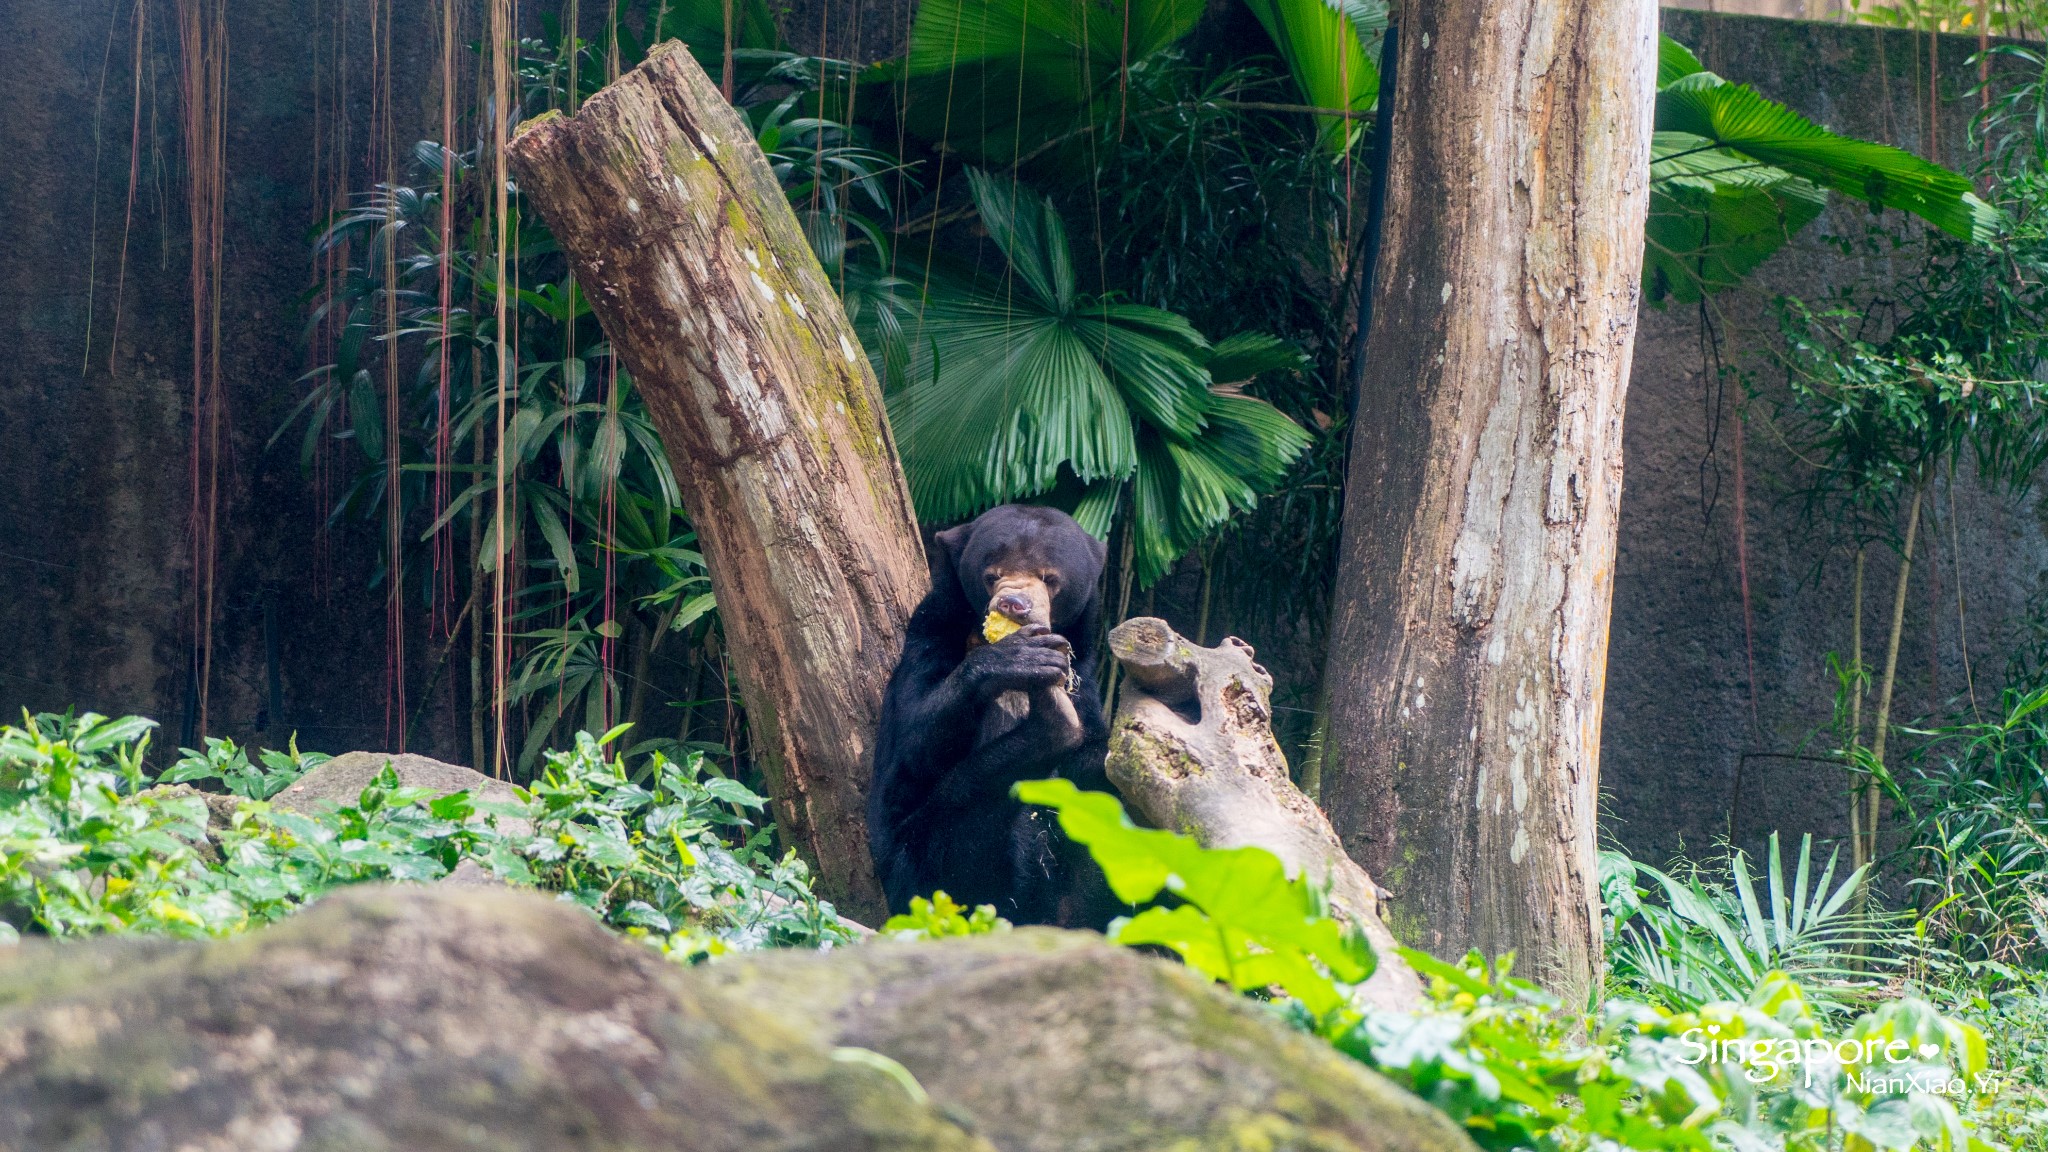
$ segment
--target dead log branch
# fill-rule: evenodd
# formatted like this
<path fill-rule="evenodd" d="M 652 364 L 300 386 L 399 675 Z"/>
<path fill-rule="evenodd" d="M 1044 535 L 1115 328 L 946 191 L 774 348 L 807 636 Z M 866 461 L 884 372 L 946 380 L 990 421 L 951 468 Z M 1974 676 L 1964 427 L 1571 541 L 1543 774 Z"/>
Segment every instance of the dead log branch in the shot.
<path fill-rule="evenodd" d="M 1126 800 L 1153 825 L 1190 834 L 1208 848 L 1259 846 L 1279 857 L 1289 873 L 1327 886 L 1333 914 L 1361 929 L 1379 956 L 1379 968 L 1361 990 L 1361 1000 L 1378 1007 L 1408 1010 L 1420 1005 L 1421 985 L 1414 971 L 1392 951 L 1396 942 L 1381 920 L 1378 886 L 1347 854 L 1323 812 L 1294 785 L 1271 727 L 1271 676 L 1254 661 L 1251 647 L 1233 636 L 1213 648 L 1200 647 L 1177 634 L 1162 620 L 1147 617 L 1128 620 L 1110 632 L 1110 645 L 1127 678 L 1112 727 L 1107 772 Z"/>

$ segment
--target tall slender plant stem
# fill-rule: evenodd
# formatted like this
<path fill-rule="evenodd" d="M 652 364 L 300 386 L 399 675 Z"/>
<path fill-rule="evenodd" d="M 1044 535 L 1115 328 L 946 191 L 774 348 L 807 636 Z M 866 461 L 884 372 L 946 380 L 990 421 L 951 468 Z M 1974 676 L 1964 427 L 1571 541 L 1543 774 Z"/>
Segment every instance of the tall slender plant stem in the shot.
<path fill-rule="evenodd" d="M 493 94 L 492 104 L 493 126 L 491 145 L 493 164 L 495 261 L 496 453 L 494 474 L 493 585 L 494 632 L 493 643 L 493 775 L 508 779 L 506 728 L 507 665 L 506 598 L 507 471 L 506 438 L 508 395 L 513 384 L 512 368 L 508 360 L 508 299 L 505 287 L 508 258 L 509 205 L 505 151 L 511 127 L 511 81 L 509 55 L 511 40 L 510 0 L 493 0 L 491 11 Z"/>
<path fill-rule="evenodd" d="M 470 629 L 470 733 L 471 763 L 479 772 L 491 759 L 486 743 L 486 711 L 491 706 L 483 672 L 485 643 L 482 611 L 478 610 L 477 619 Z M 467 556 L 472 600 L 486 578 L 482 563 L 482 539 L 483 517 L 480 509 L 470 509 Z M 483 376 L 483 356 L 473 352 L 470 358 L 472 373 L 472 395 L 481 395 Z M 472 435 L 473 463 L 481 467 L 486 461 L 486 439 L 480 426 Z"/>
<path fill-rule="evenodd" d="M 1882 768 L 1885 762 L 1890 715 L 1896 679 L 1897 661 L 1901 643 L 1909 582 L 1922 503 L 1926 482 L 1924 478 L 1916 487 L 1909 509 L 1899 571 L 1896 584 L 1884 670 L 1881 681 L 1873 733 L 1872 752 L 1875 766 Z M 1881 792 L 1876 780 L 1866 785 L 1863 832 L 1866 842 L 1863 860 L 1875 861 Z"/>
<path fill-rule="evenodd" d="M 1850 750 L 1861 746 L 1862 727 L 1862 700 L 1864 692 L 1863 651 L 1863 613 L 1866 548 L 1859 543 L 1855 554 L 1852 587 L 1852 639 L 1850 691 L 1850 712 L 1851 724 L 1846 745 Z M 1864 785 L 1860 783 L 1852 787 L 1849 808 L 1852 854 L 1852 866 L 1859 867 L 1863 864 L 1862 813 Z"/>

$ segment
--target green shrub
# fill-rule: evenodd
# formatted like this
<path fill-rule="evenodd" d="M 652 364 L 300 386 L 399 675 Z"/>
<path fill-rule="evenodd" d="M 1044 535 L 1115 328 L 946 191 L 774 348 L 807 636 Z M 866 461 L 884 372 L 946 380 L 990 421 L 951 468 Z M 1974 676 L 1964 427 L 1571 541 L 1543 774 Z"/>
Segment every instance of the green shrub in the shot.
<path fill-rule="evenodd" d="M 890 917 L 883 925 L 881 932 L 893 939 L 911 941 L 986 934 L 1010 930 L 1011 923 L 997 916 L 994 905 L 978 905 L 970 912 L 943 891 L 937 891 L 931 898 L 917 897 L 912 898 L 910 912 Z"/>
<path fill-rule="evenodd" d="M 1686 1011 L 1615 997 L 1588 1016 L 1569 1011 L 1534 985 L 1510 977 L 1511 956 L 1491 968 L 1476 954 L 1455 965 L 1406 948 L 1399 953 L 1428 983 L 1426 1003 L 1414 1013 L 1361 1009 L 1350 993 L 1375 969 L 1370 947 L 1328 917 L 1326 898 L 1312 883 L 1287 879 L 1279 859 L 1257 848 L 1205 849 L 1187 836 L 1135 827 L 1112 796 L 1082 792 L 1058 780 L 1020 783 L 1019 798 L 1057 808 L 1063 830 L 1088 848 L 1119 896 L 1138 903 L 1166 893 L 1179 901 L 1112 924 L 1110 936 L 1125 943 L 1167 945 L 1209 977 L 1276 1001 L 1288 1016 L 1458 1120 L 1481 1147 L 1491 1150 L 1676 1149 L 1704 1152 L 1985 1152 L 1993 1146 L 1973 1135 L 1964 1108 L 1977 1118 L 2002 1083 L 1991 1072 L 1981 1031 L 1917 998 L 1896 997 L 1854 1017 L 1817 1013 L 1798 981 L 1780 970 L 1758 973 L 1742 998 L 1707 997 Z M 1736 919 L 1775 940 L 1778 924 L 1828 907 L 1834 894 L 1825 878 L 1808 896 L 1805 866 L 1788 897 L 1773 856 L 1770 917 L 1763 913 L 1743 871 Z M 1786 937 L 1760 955 L 1807 958 L 1788 922 Z M 1717 910 L 1719 928 L 1733 952 L 1743 952 L 1743 929 Z M 1814 940 L 1841 940 L 1815 928 Z"/>
<path fill-rule="evenodd" d="M 1707 864 L 1683 863 L 1668 873 L 1613 851 L 1600 853 L 1601 889 L 1605 901 L 1611 983 L 1672 1010 L 1690 1010 L 1716 1000 L 1745 1000 L 1776 972 L 1792 976 L 1816 1010 L 1840 1016 L 1869 1001 L 1880 986 L 1880 974 L 1899 965 L 1892 945 L 1904 940 L 1897 918 L 1859 907 L 1855 898 L 1873 868 L 1867 864 L 1836 880 L 1837 859 L 1832 854 L 1816 876 L 1812 836 L 1803 837 L 1795 866 L 1785 868 L 1775 832 L 1770 838 L 1762 884 L 1740 849 Z"/>
<path fill-rule="evenodd" d="M 223 936 L 277 919 L 336 886 L 371 881 L 432 881 L 468 860 L 507 882 L 536 885 L 589 908 L 608 924 L 684 959 L 771 945 L 821 946 L 850 941 L 854 932 L 810 891 L 806 867 L 792 854 L 768 854 L 769 829 L 754 829 L 750 818 L 765 802 L 737 782 L 706 774 L 701 754 L 674 763 L 655 753 L 633 774 L 604 756 L 605 738 L 580 733 L 573 750 L 549 754 L 542 777 L 507 803 L 404 787 L 388 766 L 351 804 L 310 814 L 285 811 L 253 796 L 271 796 L 317 760 L 297 752 L 265 755 L 260 768 L 225 740 L 183 759 L 166 777 L 223 780 L 237 796 L 211 811 L 208 797 L 185 788 L 150 788 L 144 762 L 152 721 L 85 716 L 27 718 L 23 727 L 0 727 L 0 927 L 10 939 L 26 931 L 58 936 L 128 932 Z"/>

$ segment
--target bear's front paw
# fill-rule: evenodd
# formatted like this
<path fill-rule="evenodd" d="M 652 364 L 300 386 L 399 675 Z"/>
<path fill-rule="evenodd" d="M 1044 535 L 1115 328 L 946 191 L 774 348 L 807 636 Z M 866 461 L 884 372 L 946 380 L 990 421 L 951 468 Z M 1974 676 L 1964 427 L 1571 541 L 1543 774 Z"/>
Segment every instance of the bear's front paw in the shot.
<path fill-rule="evenodd" d="M 1030 698 L 1030 720 L 1043 733 L 1043 737 L 1049 745 L 1061 752 L 1070 751 L 1080 746 L 1085 738 L 1085 733 L 1064 678 L 1058 685 L 1033 689 Z"/>
<path fill-rule="evenodd" d="M 1071 646 L 1065 638 L 1037 626 L 1028 626 L 1024 631 L 996 643 L 976 649 L 969 657 L 980 693 L 985 700 L 1009 691 L 1029 692 L 1045 687 L 1065 684 L 1071 667 Z"/>

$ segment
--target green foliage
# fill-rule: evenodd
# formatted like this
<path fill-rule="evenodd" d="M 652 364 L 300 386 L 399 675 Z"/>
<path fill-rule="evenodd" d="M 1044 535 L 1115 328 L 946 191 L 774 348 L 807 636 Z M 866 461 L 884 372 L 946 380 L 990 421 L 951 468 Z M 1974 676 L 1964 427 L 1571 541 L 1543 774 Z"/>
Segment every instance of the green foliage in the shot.
<path fill-rule="evenodd" d="M 911 332 L 909 383 L 888 397 L 905 471 L 922 518 L 940 522 L 963 519 L 997 503 L 1051 492 L 1065 475 L 1085 487 L 1072 504 L 1077 520 L 1096 535 L 1105 537 L 1129 484 L 1139 582 L 1154 582 L 1181 555 L 1276 483 L 1308 444 L 1308 435 L 1271 405 L 1222 386 L 1266 371 L 1300 364 L 1300 354 L 1274 338 L 1245 333 L 1213 346 L 1176 313 L 1079 292 L 1064 224 L 1049 200 L 1013 182 L 970 169 L 974 199 L 982 221 L 1007 261 L 1007 275 L 995 286 L 964 277 L 935 276 L 922 324 Z"/>
<path fill-rule="evenodd" d="M 581 732 L 572 751 L 550 753 L 543 777 L 511 803 L 403 787 L 388 765 L 351 803 L 305 815 L 242 795 L 224 820 L 190 790 L 150 788 L 143 764 L 151 721 L 34 716 L 21 727 L 0 727 L 0 922 L 9 936 L 34 929 L 55 936 L 127 932 L 222 936 L 278 919 L 334 887 L 370 881 L 431 881 L 468 860 L 505 880 L 561 893 L 627 934 L 647 937 L 678 958 L 693 959 L 727 950 L 848 942 L 853 932 L 810 890 L 806 868 L 793 854 L 769 855 L 770 832 L 749 819 L 765 802 L 735 781 L 707 774 L 701 754 L 676 762 L 654 753 L 632 774 L 603 756 L 604 741 Z"/>
<path fill-rule="evenodd" d="M 1666 37 L 1660 39 L 1659 88 L 1651 158 L 1652 200 L 1647 226 L 1644 281 L 1650 299 L 1690 301 L 1733 285 L 1820 214 L 1828 189 L 1882 207 L 1905 209 L 1961 239 L 1990 242 L 2002 224 L 1999 212 L 1976 197 L 1968 179 L 1897 148 L 1834 134 L 1743 84 L 1732 83 L 1704 69 L 1687 49 Z"/>
<path fill-rule="evenodd" d="M 978 935 L 1010 930 L 1009 922 L 998 917 L 994 905 L 978 905 L 970 912 L 942 890 L 929 897 L 913 897 L 910 912 L 890 917 L 880 929 L 883 934 L 898 940 L 921 940 Z"/>
<path fill-rule="evenodd" d="M 1781 970 L 1760 972 L 1739 997 L 1699 997 L 1681 1011 L 1613 997 L 1589 1018 L 1563 1009 L 1554 997 L 1510 975 L 1512 956 L 1491 968 L 1476 953 L 1455 965 L 1407 948 L 1399 953 L 1427 983 L 1426 1005 L 1415 1013 L 1359 1008 L 1346 988 L 1370 975 L 1376 957 L 1328 916 L 1323 894 L 1311 884 L 1286 878 L 1279 860 L 1261 849 L 1205 850 L 1187 836 L 1133 826 L 1116 799 L 1057 779 L 1017 784 L 1019 799 L 1056 808 L 1066 835 L 1087 847 L 1118 897 L 1133 903 L 1172 898 L 1112 926 L 1111 937 L 1127 945 L 1170 947 L 1193 969 L 1241 990 L 1288 998 L 1295 1019 L 1452 1117 L 1486 1150 L 1552 1152 L 1593 1148 L 1714 1152 L 1990 1152 L 1957 1107 L 1979 1108 L 1997 1088 L 1980 1031 L 1916 998 L 1893 998 L 1858 1016 L 1816 1012 L 1799 980 Z M 1673 881 L 1668 891 L 1707 908 L 1739 952 L 1744 931 L 1760 932 L 1765 955 L 1811 964 L 1828 921 L 1804 895 L 1804 869 L 1791 895 L 1774 882 L 1768 914 L 1745 886 L 1743 925 L 1733 924 L 1711 895 Z M 1628 891 L 1632 917 L 1645 914 L 1632 874 L 1609 864 L 1607 879 Z"/>
<path fill-rule="evenodd" d="M 1114 796 L 1078 790 L 1069 780 L 1022 781 L 1013 789 L 1021 801 L 1054 807 L 1067 837 L 1087 847 L 1119 899 L 1137 906 L 1167 894 L 1175 901 L 1171 906 L 1154 906 L 1111 926 L 1110 938 L 1129 945 L 1156 945 L 1172 949 L 1193 969 L 1242 991 L 1272 987 L 1285 991 L 1320 1021 L 1342 1010 L 1348 999 L 1340 985 L 1358 984 L 1370 976 L 1377 962 L 1368 942 L 1328 916 L 1326 895 L 1306 879 L 1289 879 L 1279 859 L 1261 848 L 1205 849 L 1189 836 L 1134 826 Z"/>
<path fill-rule="evenodd" d="M 2037 972 L 2048 971 L 2048 772 L 2048 683 L 2007 689 L 1997 719 L 1961 723 L 1924 732 L 1928 742 L 1917 751 L 1910 769 L 1889 790 L 1908 833 L 1912 893 L 1920 915 L 1918 933 L 1934 947 L 1967 963 L 2031 967 Z"/>
<path fill-rule="evenodd" d="M 1389 17 L 1385 3 L 1362 0 L 1333 4 L 1320 0 L 1245 0 L 1277 49 L 1309 106 L 1359 113 L 1375 110 L 1381 80 L 1366 36 L 1383 32 Z M 1341 156 L 1361 137 L 1363 120 L 1355 117 L 1316 116 L 1319 141 L 1325 152 Z"/>
<path fill-rule="evenodd" d="M 1974 1099 L 1966 1116 L 1972 1126 L 2014 1152 L 2048 1147 L 2048 976 L 2013 970 L 1988 960 L 1971 980 L 1945 991 L 1944 1003 L 1950 1013 L 1967 1020 L 1985 1036 L 1990 1065 L 1998 1074 L 2001 1090 L 1995 1097 Z"/>
<path fill-rule="evenodd" d="M 1913 29 L 1930 32 L 1973 34 L 1978 30 L 1980 17 L 1984 17 L 1992 36 L 2037 39 L 2043 26 L 2048 26 L 2048 5 L 2037 0 L 1846 0 L 1844 15 L 1859 22 L 1884 27 Z"/>
<path fill-rule="evenodd" d="M 331 757 L 318 753 L 301 753 L 295 733 L 290 739 L 287 750 L 258 749 L 258 763 L 252 764 L 248 757 L 249 750 L 226 738 L 204 737 L 204 751 L 180 748 L 181 757 L 157 781 L 162 784 L 186 783 L 210 780 L 216 781 L 231 794 L 253 800 L 267 800 Z"/>
<path fill-rule="evenodd" d="M 1836 854 L 1814 875 L 1812 835 L 1803 836 L 1797 861 L 1788 878 L 1775 832 L 1770 838 L 1764 885 L 1759 885 L 1745 854 L 1737 850 L 1709 867 L 1686 865 L 1677 876 L 1611 851 L 1601 853 L 1602 891 L 1607 904 L 1611 976 L 1623 986 L 1643 992 L 1667 1009 L 1690 1011 L 1712 1001 L 1746 1000 L 1771 979 L 1783 975 L 1796 981 L 1816 1010 L 1839 1014 L 1872 997 L 1877 983 L 1869 971 L 1897 963 L 1872 949 L 1899 934 L 1895 922 L 1859 907 L 1854 898 L 1872 869 L 1868 864 L 1835 881 Z M 1638 877 L 1649 880 L 1652 889 L 1637 888 Z"/>
<path fill-rule="evenodd" d="M 1340 1048 L 1382 1071 L 1459 1120 L 1482 1148 L 1550 1150 L 1594 1147 L 1801 1152 L 1871 1152 L 1877 1148 L 1979 1152 L 1990 1147 L 1971 1133 L 1955 1104 L 1979 1096 L 1990 1081 L 1984 1039 L 1977 1030 L 1915 999 L 1892 1000 L 1834 1033 L 1810 1010 L 1796 981 L 1774 972 L 1742 1001 L 1715 1001 L 1678 1014 L 1625 1000 L 1609 1000 L 1591 1021 L 1560 1013 L 1550 997 L 1471 956 L 1456 966 L 1416 953 L 1404 953 L 1430 979 L 1429 1007 L 1417 1014 L 1372 1013 L 1335 1041 Z"/>
<path fill-rule="evenodd" d="M 2044 345 L 2048 330 L 2013 314 L 2010 324 L 1968 329 L 1970 318 L 1991 321 L 1977 309 L 1952 313 L 1923 287 L 1920 308 L 1901 318 L 1886 338 L 1866 336 L 1870 318 L 1863 310 L 1842 306 L 1818 312 L 1795 298 L 1779 302 L 1789 387 L 1781 411 L 1795 448 L 1816 465 L 1807 498 L 1820 517 L 1872 536 L 1899 519 L 1906 501 L 1967 451 L 1984 480 L 2015 491 L 2027 488 L 2048 450 L 2048 408 L 2042 405 L 2042 385 L 2019 368 L 2019 359 Z"/>
<path fill-rule="evenodd" d="M 902 108 L 904 125 L 917 136 L 946 145 L 981 163 L 1012 164 L 1090 131 L 1090 126 L 1115 123 L 1129 109 L 1121 94 L 1125 68 L 1145 60 L 1190 32 L 1203 12 L 1202 0 L 1114 0 L 1110 3 L 1074 5 L 1031 4 L 1029 0 L 931 0 L 918 6 L 902 65 L 905 86 Z"/>
<path fill-rule="evenodd" d="M 508 239 L 506 360 L 511 386 L 499 395 L 493 224 L 481 209 L 492 197 L 480 156 L 424 141 L 415 150 L 417 183 L 381 185 L 331 221 L 316 241 L 316 254 L 339 269 L 313 306 L 310 331 L 332 356 L 302 379 L 307 391 L 287 424 L 303 424 L 302 461 L 310 473 L 323 447 L 338 448 L 345 484 L 333 517 L 381 523 L 395 497 L 404 531 L 407 598 L 424 609 L 462 594 L 440 568 L 460 564 L 477 618 L 485 619 L 499 554 L 510 556 L 515 650 L 508 695 L 524 735 L 514 738 L 522 778 L 571 731 L 642 719 L 653 658 L 685 641 L 700 665 L 717 627 L 714 595 L 666 455 L 629 372 L 619 364 L 550 234 L 512 189 Z M 756 48 L 745 4 L 734 97 L 827 271 L 842 285 L 850 313 L 874 326 L 898 327 L 909 306 L 887 269 L 891 186 L 915 187 L 858 129 L 801 111 L 822 85 L 850 79 L 852 66 Z M 592 45 L 556 34 L 525 43 L 520 75 L 529 114 L 596 90 L 605 73 Z M 646 41 L 617 27 L 623 64 L 635 63 L 652 37 L 690 34 L 714 7 L 675 5 L 647 14 Z M 692 745 L 687 717 L 680 736 L 660 745 L 674 754 Z M 392 455 L 399 457 L 399 490 L 388 492 Z M 496 514 L 501 452 L 506 513 Z M 501 398 L 507 409 L 502 443 L 495 432 Z M 443 209 L 449 209 L 454 234 L 441 236 Z M 443 179 L 454 189 L 453 205 L 443 205 Z M 372 582 L 390 578 L 388 555 Z"/>

